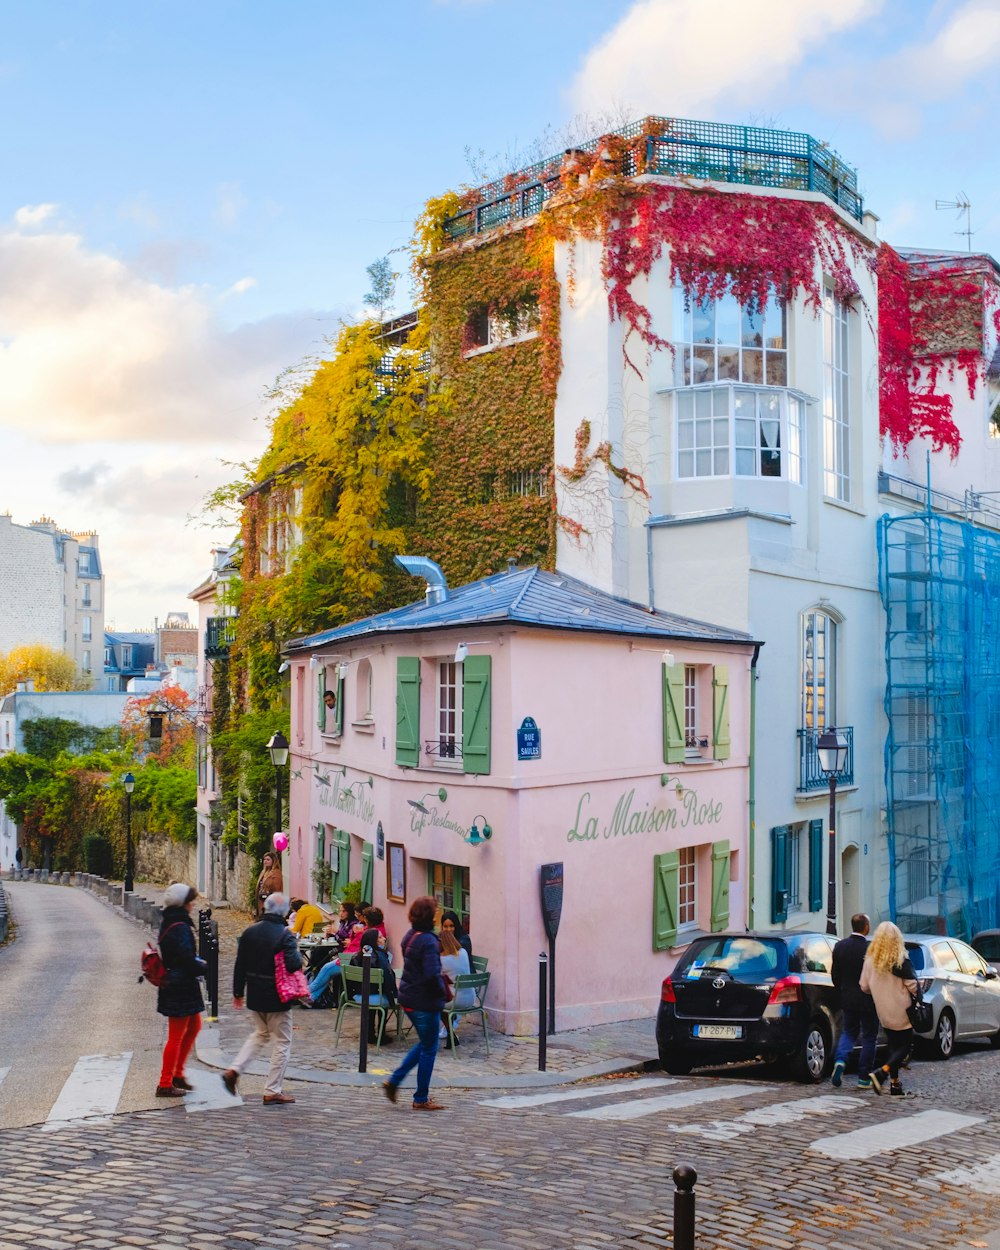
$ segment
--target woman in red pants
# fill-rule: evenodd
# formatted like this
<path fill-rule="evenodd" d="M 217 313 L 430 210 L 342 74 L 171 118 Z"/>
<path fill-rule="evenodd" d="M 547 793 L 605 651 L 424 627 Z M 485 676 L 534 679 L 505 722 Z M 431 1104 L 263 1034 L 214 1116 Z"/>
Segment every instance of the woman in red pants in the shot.
<path fill-rule="evenodd" d="M 160 1079 L 156 1091 L 156 1097 L 181 1097 L 193 1087 L 186 1081 L 185 1066 L 200 1028 L 204 1003 L 198 979 L 205 971 L 207 964 L 197 956 L 193 922 L 191 914 L 198 891 L 184 883 L 174 883 L 165 891 L 162 918 L 158 941 L 167 974 L 158 989 L 157 1011 L 168 1019 L 168 1036 L 164 1049 Z"/>

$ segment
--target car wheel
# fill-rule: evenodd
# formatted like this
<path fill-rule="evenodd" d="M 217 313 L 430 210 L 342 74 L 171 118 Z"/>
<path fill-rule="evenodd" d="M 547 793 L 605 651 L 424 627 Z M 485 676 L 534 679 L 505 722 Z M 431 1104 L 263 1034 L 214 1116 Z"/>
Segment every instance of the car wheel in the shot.
<path fill-rule="evenodd" d="M 693 1061 L 688 1055 L 681 1051 L 673 1050 L 665 1052 L 661 1050 L 659 1056 L 661 1068 L 672 1075 L 682 1076 L 689 1074 L 693 1066 Z"/>
<path fill-rule="evenodd" d="M 831 1039 L 827 1026 L 820 1020 L 813 1020 L 810 1024 L 798 1050 L 792 1058 L 791 1070 L 795 1078 L 804 1083 L 818 1083 L 826 1078 L 831 1056 Z"/>
<path fill-rule="evenodd" d="M 948 1009 L 942 1011 L 939 1017 L 932 1044 L 933 1052 L 936 1059 L 945 1060 L 951 1057 L 954 1049 L 956 1028 L 954 1017 Z"/>

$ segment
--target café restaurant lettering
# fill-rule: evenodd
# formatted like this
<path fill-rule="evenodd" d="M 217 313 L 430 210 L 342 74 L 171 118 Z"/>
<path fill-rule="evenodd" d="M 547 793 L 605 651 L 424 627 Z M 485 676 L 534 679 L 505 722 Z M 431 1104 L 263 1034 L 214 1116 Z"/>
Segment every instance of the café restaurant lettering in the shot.
<path fill-rule="evenodd" d="M 567 842 L 584 842 L 630 836 L 637 834 L 718 824 L 722 821 L 723 805 L 721 801 L 702 801 L 694 789 L 684 789 L 679 795 L 676 803 L 671 805 L 648 804 L 641 807 L 635 807 L 635 788 L 620 794 L 610 818 L 602 818 L 601 813 L 593 814 L 590 792 L 584 792 L 578 802 L 575 822 L 567 832 Z"/>
<path fill-rule="evenodd" d="M 467 826 L 450 819 L 450 809 L 440 813 L 437 807 L 431 807 L 426 814 L 419 812 L 414 808 L 411 818 L 411 831 L 416 832 L 419 836 L 425 827 L 445 828 L 457 833 L 464 839 L 467 832 Z"/>

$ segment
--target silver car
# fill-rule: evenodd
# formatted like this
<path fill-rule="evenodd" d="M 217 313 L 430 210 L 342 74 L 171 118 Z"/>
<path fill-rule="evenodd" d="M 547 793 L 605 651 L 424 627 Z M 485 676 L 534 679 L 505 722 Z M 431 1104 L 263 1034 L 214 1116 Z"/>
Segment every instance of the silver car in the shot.
<path fill-rule="evenodd" d="M 920 935 L 906 935 L 905 940 L 908 955 L 922 987 L 925 1000 L 931 1004 L 933 1011 L 933 1029 L 919 1036 L 929 1043 L 936 1057 L 946 1060 L 952 1054 L 955 1042 L 977 1038 L 988 1039 L 993 1047 L 1000 1048 L 1000 976 L 970 945 L 955 938 Z"/>

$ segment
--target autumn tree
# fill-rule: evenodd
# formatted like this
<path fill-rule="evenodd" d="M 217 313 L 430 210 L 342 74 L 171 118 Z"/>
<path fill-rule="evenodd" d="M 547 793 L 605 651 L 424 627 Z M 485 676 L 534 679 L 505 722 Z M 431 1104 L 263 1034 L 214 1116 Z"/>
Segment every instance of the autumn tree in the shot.
<path fill-rule="evenodd" d="M 15 647 L 5 655 L 0 655 L 0 696 L 14 691 L 19 682 L 33 681 L 35 689 L 40 692 L 65 691 L 91 689 L 91 679 L 79 673 L 72 658 L 65 653 L 39 643 Z"/>

